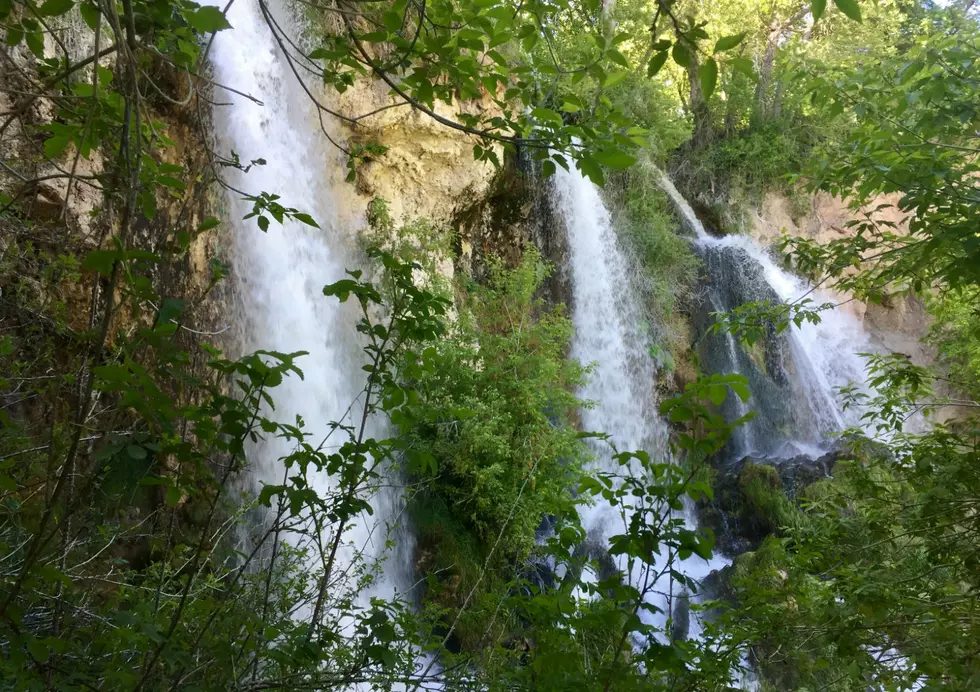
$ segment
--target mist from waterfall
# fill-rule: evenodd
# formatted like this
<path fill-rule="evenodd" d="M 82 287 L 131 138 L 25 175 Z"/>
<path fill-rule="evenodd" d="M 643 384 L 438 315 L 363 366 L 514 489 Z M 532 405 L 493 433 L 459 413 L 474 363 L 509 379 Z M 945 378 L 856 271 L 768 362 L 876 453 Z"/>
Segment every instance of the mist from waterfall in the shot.
<path fill-rule="evenodd" d="M 232 192 L 227 196 L 227 217 L 232 225 L 233 261 L 237 307 L 235 318 L 242 350 L 308 351 L 297 363 L 304 373 L 303 379 L 291 375 L 272 392 L 276 409 L 265 414 L 290 425 L 302 417 L 314 446 L 327 436 L 330 420 L 354 426 L 361 420 L 364 381 L 362 345 L 354 328 L 358 315 L 353 307 L 323 296 L 323 286 L 344 277 L 344 268 L 364 264 L 353 242 L 352 229 L 342 227 L 331 182 L 344 163 L 322 134 L 315 108 L 290 70 L 255 1 L 232 4 L 227 16 L 235 31 L 217 33 L 210 55 L 216 81 L 257 97 L 261 105 L 234 93 L 220 92 L 220 101 L 232 102 L 232 107 L 215 106 L 214 117 L 218 152 L 229 158 L 235 151 L 244 165 L 261 158 L 266 161 L 244 173 L 229 167 L 222 172 L 231 185 L 255 195 L 261 191 L 280 195 L 283 204 L 311 215 L 321 226 L 317 229 L 289 219 L 281 226 L 273 222 L 264 234 L 253 220 L 241 220 L 253 206 Z M 346 560 L 361 550 L 370 562 L 385 556 L 386 523 L 395 520 L 401 509 L 400 496 L 393 491 L 376 494 L 371 500 L 376 510 L 373 518 L 363 515 L 345 537 Z M 293 451 L 291 443 L 276 437 L 257 444 L 250 452 L 249 480 L 256 489 L 263 483 L 283 483 L 284 468 L 280 459 Z M 411 535 L 399 535 L 398 553 L 385 563 L 383 580 L 358 599 L 366 604 L 371 596 L 390 598 L 411 584 Z M 268 3 L 279 24 L 295 31 L 295 20 L 277 2 Z M 313 477 L 314 488 L 323 495 L 334 485 L 332 479 L 323 474 Z M 374 420 L 372 434 L 383 432 L 382 424 Z M 344 440 L 329 438 L 324 450 Z"/>

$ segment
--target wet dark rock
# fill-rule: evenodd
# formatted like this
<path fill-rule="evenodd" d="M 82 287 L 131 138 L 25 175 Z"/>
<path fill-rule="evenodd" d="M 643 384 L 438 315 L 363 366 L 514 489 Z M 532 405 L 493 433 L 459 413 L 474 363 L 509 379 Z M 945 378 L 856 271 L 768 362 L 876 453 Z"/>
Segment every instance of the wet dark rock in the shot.
<path fill-rule="evenodd" d="M 585 562 L 590 560 L 598 563 L 597 577 L 599 581 L 607 580 L 616 577 L 620 572 L 613 557 L 609 554 L 607 545 L 604 538 L 598 534 L 589 534 L 583 542 L 576 547 L 573 555 L 573 559 L 568 578 L 579 578 Z"/>
<path fill-rule="evenodd" d="M 789 497 L 797 498 L 801 490 L 816 482 L 830 477 L 836 463 L 842 456 L 839 451 L 830 451 L 816 458 L 806 455 L 799 455 L 785 459 L 770 460 L 764 459 L 750 460 L 754 463 L 767 464 L 773 462 L 772 466 L 776 469 L 784 489 Z"/>
<path fill-rule="evenodd" d="M 676 597 L 672 610 L 671 617 L 672 618 L 670 636 L 672 641 L 682 641 L 687 639 L 690 631 L 690 594 L 685 590 Z"/>
<path fill-rule="evenodd" d="M 547 591 L 556 587 L 558 582 L 557 577 L 551 565 L 543 561 L 537 560 L 531 560 L 526 563 L 521 571 L 521 577 L 540 591 Z"/>
<path fill-rule="evenodd" d="M 509 266 L 517 266 L 527 247 L 534 246 L 540 250 L 543 259 L 558 269 L 550 274 L 541 288 L 542 297 L 551 305 L 572 305 L 571 277 L 566 268 L 568 251 L 566 233 L 548 185 L 542 183 L 538 167 L 523 154 L 507 156 L 488 193 L 479 199 L 463 199 L 451 223 L 455 233 L 455 270 L 459 276 L 465 275 L 479 282 L 485 280 L 492 258 L 501 259 Z"/>
<path fill-rule="evenodd" d="M 700 594 L 706 600 L 717 600 L 729 602 L 734 602 L 735 595 L 732 589 L 731 581 L 734 574 L 734 565 L 727 565 L 720 569 L 711 571 L 700 584 Z"/>
<path fill-rule="evenodd" d="M 816 381 L 812 364 L 802 354 L 798 338 L 791 330 L 780 331 L 774 321 L 764 325 L 758 339 L 749 345 L 728 333 L 714 333 L 711 328 L 717 321 L 716 313 L 727 313 L 747 303 L 780 303 L 780 297 L 767 281 L 764 266 L 740 244 L 697 244 L 697 252 L 703 261 L 702 290 L 699 302 L 691 310 L 695 349 L 703 372 L 712 373 L 739 373 L 747 379 L 751 396 L 745 404 L 733 395 L 728 396 L 718 410 L 730 422 L 753 410 L 755 418 L 735 429 L 720 456 L 721 463 L 730 463 L 750 454 L 771 457 L 793 455 L 780 453 L 780 449 L 795 440 L 820 441 L 838 429 L 839 423 L 832 402 L 819 395 L 821 388 Z"/>

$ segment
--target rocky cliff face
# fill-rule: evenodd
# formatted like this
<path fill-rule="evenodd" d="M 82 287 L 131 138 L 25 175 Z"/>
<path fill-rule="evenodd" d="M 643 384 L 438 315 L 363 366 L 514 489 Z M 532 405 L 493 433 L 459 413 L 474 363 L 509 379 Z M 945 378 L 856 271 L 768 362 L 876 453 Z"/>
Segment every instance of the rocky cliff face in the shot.
<path fill-rule="evenodd" d="M 479 279 L 483 275 L 490 257 L 499 257 L 514 266 L 529 243 L 535 245 L 556 269 L 547 286 L 550 300 L 567 303 L 568 282 L 560 270 L 564 263 L 564 242 L 547 193 L 529 163 L 505 154 L 501 144 L 493 148 L 501 166 L 474 159 L 473 148 L 480 139 L 442 124 L 426 114 L 403 105 L 396 106 L 382 81 L 361 81 L 340 97 L 337 103 L 341 113 L 350 118 L 371 114 L 335 130 L 336 136 L 347 143 L 378 143 L 387 151 L 358 167 L 354 184 L 344 182 L 345 169 L 335 167 L 333 188 L 342 207 L 341 221 L 349 228 L 365 227 L 367 211 L 372 199 L 385 199 L 395 226 L 424 218 L 436 232 L 452 231 L 454 259 L 444 257 L 437 268 L 445 277 L 461 272 Z M 437 104 L 436 113 L 452 119 L 460 112 L 493 116 L 497 108 L 489 97 L 476 101 Z"/>
<path fill-rule="evenodd" d="M 347 213 L 363 214 L 370 200 L 379 197 L 387 199 L 395 222 L 424 218 L 436 225 L 449 223 L 460 210 L 486 194 L 497 172 L 488 161 L 474 161 L 473 145 L 478 141 L 475 137 L 437 122 L 427 114 L 403 105 L 395 106 L 386 84 L 379 80 L 359 82 L 338 99 L 341 114 L 354 118 L 373 113 L 353 124 L 339 128 L 339 134 L 350 143 L 377 142 L 388 149 L 385 153 L 358 167 L 355 186 L 346 186 L 342 199 L 351 206 Z M 477 113 L 493 112 L 495 106 L 489 98 L 481 100 L 449 105 L 439 102 L 435 111 L 440 115 L 453 119 L 458 112 Z M 500 146 L 495 148 L 499 158 L 504 159 Z"/>
<path fill-rule="evenodd" d="M 39 74 L 37 58 L 23 45 L 6 49 L 5 68 L 0 74 L 0 162 L 0 209 L 4 210 L 2 249 L 8 261 L 0 273 L 0 280 L 6 284 L 32 280 L 32 272 L 45 273 L 59 255 L 74 257 L 78 262 L 90 251 L 107 245 L 118 231 L 120 202 L 107 199 L 103 189 L 111 183 L 112 162 L 101 148 L 83 156 L 71 145 L 54 158 L 45 157 L 46 128 L 60 117 L 51 99 L 33 97 L 44 81 Z M 159 163 L 182 166 L 187 183 L 178 190 L 158 191 L 155 196 L 155 212 L 147 216 L 137 214 L 132 226 L 131 247 L 155 253 L 173 243 L 180 232 L 189 232 L 189 248 L 175 263 L 161 264 L 154 277 L 164 295 L 195 297 L 205 292 L 211 279 L 210 263 L 216 241 L 214 235 L 193 233 L 213 209 L 208 193 L 207 156 L 193 101 L 181 105 L 147 96 L 144 105 L 157 133 L 173 142 L 171 146 L 159 148 Z M 91 303 L 98 304 L 101 282 L 92 272 L 68 272 L 60 282 L 45 286 L 43 300 L 66 300 L 69 306 L 65 318 L 71 327 L 80 331 L 88 325 Z M 59 46 L 46 44 L 46 54 L 56 54 L 63 44 L 75 60 L 94 51 L 94 35 L 75 14 L 64 19 L 70 27 Z M 197 311 L 198 320 L 188 326 L 210 329 L 218 309 L 209 303 Z M 146 72 L 160 85 L 173 78 L 172 71 L 161 63 L 146 65 Z M 40 264 L 27 270 L 17 262 L 35 249 L 40 252 Z M 112 333 L 130 323 L 127 311 L 120 308 L 115 314 Z M 100 69 L 114 70 L 115 56 L 107 55 L 98 62 Z M 80 82 L 91 80 L 91 66 L 79 72 Z"/>

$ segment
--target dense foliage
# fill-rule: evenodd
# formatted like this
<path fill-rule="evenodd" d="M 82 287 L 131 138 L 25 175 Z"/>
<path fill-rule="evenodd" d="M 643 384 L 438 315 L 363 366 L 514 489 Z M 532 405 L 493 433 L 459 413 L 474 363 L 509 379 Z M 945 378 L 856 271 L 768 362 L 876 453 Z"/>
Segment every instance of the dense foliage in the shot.
<path fill-rule="evenodd" d="M 342 114 L 331 98 L 366 80 L 390 90 L 388 108 L 410 108 L 472 138 L 474 158 L 501 165 L 499 153 L 536 161 L 543 177 L 571 165 L 606 188 L 616 227 L 638 270 L 653 358 L 663 372 L 687 355 L 682 310 L 698 289 L 698 264 L 657 185 L 665 162 L 722 227 L 730 204 L 755 205 L 766 192 L 826 192 L 847 198 L 862 219 L 831 243 L 786 238 L 786 262 L 815 282 L 875 303 L 916 295 L 931 307 L 938 368 L 915 365 L 899 353 L 869 357 L 869 388 L 848 388 L 849 405 L 865 410 L 860 430 L 843 431 L 834 476 L 785 491 L 772 466 L 750 463 L 718 498 L 758 540 L 758 549 L 738 556 L 725 584 L 691 608 L 713 614 L 699 638 L 678 635 L 681 610 L 658 604 L 664 576 L 693 596 L 703 587 L 680 564 L 713 555 L 715 537 L 684 519 L 691 503 L 713 501 L 718 476 L 707 469 L 737 424 L 717 413 L 728 396 L 749 401 L 745 377 L 703 372 L 663 401 L 659 412 L 673 424 L 672 459 L 613 447 L 606 431 L 579 431 L 577 392 L 591 369 L 569 358 L 571 322 L 541 296 L 550 268 L 531 247 L 518 262 L 492 261 L 484 281 L 436 276 L 455 239 L 422 218 L 395 223 L 382 199 L 372 203 L 359 266 L 323 289 L 323 300 L 346 303 L 361 351 L 362 391 L 338 420 L 280 420 L 274 405 L 284 383 L 303 379 L 304 351 L 238 353 L 213 320 L 229 269 L 216 255 L 201 262 L 199 241 L 221 227 L 216 192 L 248 201 L 257 234 L 285 222 L 319 230 L 318 221 L 271 190 L 236 189 L 222 174 L 265 164 L 212 148 L 207 113 L 222 91 L 248 92 L 210 80 L 207 59 L 214 33 L 233 30 L 224 8 L 182 0 L 0 0 L 4 91 L 0 119 L 0 680 L 10 689 L 426 689 L 724 690 L 750 665 L 771 689 L 976 689 L 980 683 L 977 393 L 980 389 L 980 237 L 977 233 L 980 34 L 972 5 L 842 0 L 805 2 L 414 0 L 300 2 L 308 31 L 291 37 L 264 0 L 257 0 L 262 20 L 319 116 L 353 125 L 370 114 Z M 825 307 L 803 300 L 789 305 L 745 304 L 718 323 L 745 340 L 819 319 Z M 604 560 L 590 556 L 578 509 L 593 502 L 610 506 L 619 523 Z M 415 593 L 368 599 L 387 560 L 406 559 L 421 583 Z M 346 157 L 350 181 L 366 161 L 383 161 L 384 146 L 355 138 L 331 141 Z M 914 435 L 903 432 L 907 419 L 939 410 L 955 416 Z M 405 507 L 392 525 L 368 523 L 380 501 Z M 882 218 L 881 199 L 907 217 L 905 226 Z M 595 455 L 610 456 L 612 471 L 592 465 Z M 201 146 L 176 146 L 178 131 Z"/>

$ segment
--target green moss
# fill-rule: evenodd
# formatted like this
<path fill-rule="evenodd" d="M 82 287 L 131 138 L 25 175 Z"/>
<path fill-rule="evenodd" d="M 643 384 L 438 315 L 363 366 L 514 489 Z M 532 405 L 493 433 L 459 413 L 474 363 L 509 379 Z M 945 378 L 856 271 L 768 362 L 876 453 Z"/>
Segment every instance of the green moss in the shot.
<path fill-rule="evenodd" d="M 742 341 L 742 347 L 762 373 L 768 377 L 769 373 L 767 368 L 766 349 L 764 341 L 760 339 L 747 344 Z"/>
<path fill-rule="evenodd" d="M 456 603 L 455 593 L 446 593 L 445 585 L 454 584 L 468 590 L 478 579 L 484 556 L 481 542 L 471 529 L 458 519 L 440 496 L 434 493 L 424 493 L 415 496 L 409 506 L 409 511 L 416 536 L 416 565 L 419 571 L 432 576 L 428 583 L 429 596 L 446 605 Z"/>
<path fill-rule="evenodd" d="M 492 644 L 487 635 L 487 625 L 504 593 L 506 581 L 502 576 L 508 566 L 499 559 L 494 561 L 481 580 L 481 576 L 487 557 L 487 547 L 466 522 L 461 520 L 438 494 L 427 492 L 416 495 L 408 506 L 416 540 L 415 572 L 425 578 L 421 584 L 423 605 L 429 618 L 437 624 L 436 629 L 443 637 L 456 622 L 448 646 L 453 650 L 474 653 Z M 501 619 L 501 629 L 505 634 L 512 624 Z M 471 591 L 472 597 L 465 611 L 459 612 Z M 501 631 L 493 632 L 493 638 L 501 637 Z"/>
<path fill-rule="evenodd" d="M 745 588 L 751 588 L 753 593 L 781 589 L 786 579 L 786 573 L 781 569 L 786 560 L 785 549 L 780 541 L 772 536 L 762 542 L 757 550 L 741 554 L 733 561 L 734 571 L 732 578 L 732 584 L 737 593 L 744 593 Z"/>
<path fill-rule="evenodd" d="M 775 468 L 766 465 L 747 463 L 740 472 L 738 480 L 739 502 L 738 512 L 743 529 L 760 536 L 776 533 L 780 527 L 788 525 L 793 519 L 797 509 L 786 496 L 778 473 Z"/>

